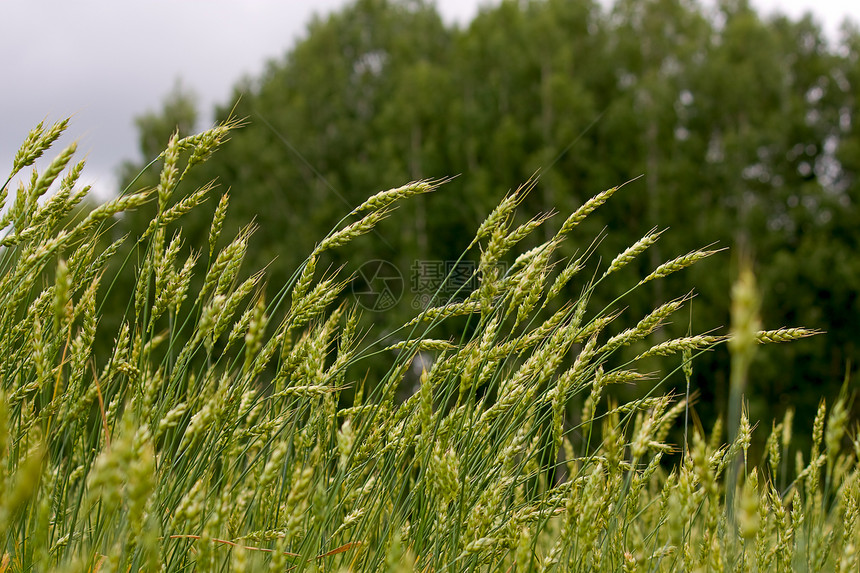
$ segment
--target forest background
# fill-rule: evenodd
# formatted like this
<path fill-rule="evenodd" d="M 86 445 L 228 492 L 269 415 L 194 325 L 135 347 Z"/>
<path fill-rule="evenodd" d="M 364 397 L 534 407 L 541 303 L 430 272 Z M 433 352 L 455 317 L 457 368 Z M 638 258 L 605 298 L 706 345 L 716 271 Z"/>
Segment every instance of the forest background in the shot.
<path fill-rule="evenodd" d="M 762 322 L 770 327 L 803 325 L 827 334 L 759 352 L 748 385 L 750 418 L 766 425 L 793 406 L 800 420 L 811 420 L 821 396 L 835 397 L 846 376 L 857 375 L 860 334 L 860 178 L 860 29 L 845 25 L 838 41 L 828 40 L 812 18 L 763 17 L 744 0 L 720 1 L 714 11 L 690 0 L 619 0 L 611 5 L 587 0 L 508 1 L 484 8 L 466 28 L 447 26 L 430 2 L 361 0 L 315 21 L 293 49 L 259 76 L 242 80 L 215 114 L 216 122 L 232 115 L 247 120 L 215 159 L 197 169 L 187 189 L 214 179 L 231 190 L 225 237 L 254 220 L 246 268 L 267 267 L 269 287 L 285 283 L 314 245 L 340 218 L 372 193 L 414 180 L 458 176 L 432 195 L 418 197 L 399 209 L 397 220 L 319 264 L 354 271 L 353 292 L 378 295 L 400 277 L 392 300 L 370 299 L 362 318 L 378 337 L 438 296 L 464 296 L 475 284 L 464 278 L 461 292 L 434 292 L 440 270 L 467 278 L 475 262 L 459 258 L 477 226 L 503 195 L 539 175 L 522 211 L 573 211 L 596 192 L 630 181 L 611 202 L 585 222 L 577 252 L 607 261 L 655 227 L 666 230 L 644 260 L 634 262 L 590 303 L 599 311 L 662 261 L 709 244 L 730 249 L 679 276 L 637 289 L 625 298 L 630 320 L 697 287 L 688 322 L 671 325 L 676 332 L 727 331 L 730 289 L 741 254 L 753 259 L 762 295 Z M 192 133 L 200 113 L 193 93 L 179 87 L 167 97 L 161 110 L 137 118 L 143 163 L 129 162 L 121 167 L 122 187 L 156 186 L 160 164 L 148 166 L 177 127 L 182 135 Z M 708 428 L 726 409 L 729 367 L 727 351 L 722 347 L 697 359 L 693 385 L 700 395 L 694 410 Z M 189 244 L 205 244 L 215 201 L 182 222 Z M 145 208 L 119 222 L 114 235 L 142 232 L 154 213 Z M 119 306 L 102 320 L 119 324 L 125 308 Z M 544 224 L 546 239 L 556 232 L 561 219 Z M 379 260 L 373 268 L 352 261 Z"/>

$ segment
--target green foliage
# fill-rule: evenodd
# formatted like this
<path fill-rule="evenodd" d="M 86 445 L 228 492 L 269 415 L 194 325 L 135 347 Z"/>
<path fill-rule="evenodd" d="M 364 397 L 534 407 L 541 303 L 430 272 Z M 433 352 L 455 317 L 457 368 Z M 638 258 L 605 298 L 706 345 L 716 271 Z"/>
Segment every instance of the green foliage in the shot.
<path fill-rule="evenodd" d="M 849 26 L 838 44 L 828 41 L 811 17 L 763 19 L 746 1 L 721 2 L 709 9 L 691 0 L 616 1 L 611 5 L 591 0 L 506 1 L 484 8 L 466 28 L 447 28 L 429 3 L 388 0 L 361 0 L 310 24 L 305 37 L 285 56 L 272 62 L 262 76 L 239 84 L 229 103 L 215 115 L 247 118 L 248 127 L 236 135 L 219 160 L 191 175 L 195 187 L 216 178 L 235 189 L 224 224 L 227 237 L 252 219 L 258 226 L 246 253 L 254 268 L 265 266 L 273 284 L 286 283 L 321 236 L 374 189 L 399 186 L 402 182 L 464 174 L 447 185 L 448 193 L 424 196 L 399 207 L 397 220 L 409 219 L 411 225 L 381 222 L 380 233 L 322 257 L 318 267 L 358 270 L 357 261 L 382 258 L 407 274 L 416 261 L 456 261 L 502 189 L 513 189 L 539 171 L 542 185 L 522 201 L 528 211 L 573 211 L 584 203 L 594 185 L 606 187 L 642 176 L 630 189 L 583 223 L 586 237 L 602 236 L 591 248 L 607 261 L 658 225 L 674 229 L 591 298 L 592 312 L 608 304 L 664 259 L 714 241 L 752 255 L 757 276 L 768 294 L 761 303 L 766 323 L 802 323 L 827 331 L 830 335 L 757 356 L 750 382 L 755 413 L 778 419 L 791 402 L 804 418 L 814 416 L 820 391 L 807 380 L 841 380 L 848 363 L 857 368 L 860 274 L 858 263 L 858 102 L 860 33 Z M 698 330 L 730 322 L 727 294 L 734 277 L 710 264 L 691 269 L 702 303 L 672 334 L 680 336 L 690 319 Z M 686 292 L 686 284 L 670 276 L 626 297 L 629 316 L 635 317 Z M 705 379 L 694 373 L 703 392 L 698 414 L 715 421 L 729 393 L 729 378 Z M 214 203 L 184 218 L 183 231 L 197 245 L 208 232 Z M 163 123 L 160 141 L 167 140 L 179 108 L 175 95 L 168 103 L 161 121 L 146 115 L 140 126 L 144 139 Z M 392 331 L 415 310 L 405 298 L 402 304 L 373 319 L 379 331 Z M 729 372 L 727 351 L 705 355 L 703 372 Z M 522 244 L 528 249 L 551 237 L 560 224 L 552 218 Z M 154 212 L 143 210 L 121 222 L 133 236 L 149 223 Z M 588 242 L 561 246 L 567 256 L 589 250 Z M 155 167 L 144 182 L 156 186 Z M 144 144 L 144 158 L 156 153 Z"/>
<path fill-rule="evenodd" d="M 358 305 L 342 296 L 348 283 L 339 270 L 317 270 L 323 254 L 365 239 L 395 204 L 423 199 L 439 184 L 423 181 L 379 193 L 361 203 L 319 243 L 285 283 L 269 282 L 270 298 L 265 297 L 263 272 L 242 275 L 253 228 L 219 240 L 220 214 L 188 256 L 180 256 L 186 236 L 180 222 L 194 213 L 210 188 L 194 189 L 186 175 L 224 142 L 237 122 L 228 121 L 198 135 L 170 137 L 156 187 L 122 194 L 77 220 L 61 221 L 80 200 L 73 145 L 18 189 L 5 225 L 0 265 L 0 572 L 53 571 L 444 570 L 746 570 L 856 570 L 860 486 L 858 437 L 847 433 L 851 405 L 845 392 L 830 411 L 820 402 L 808 455 L 792 445 L 789 419 L 774 427 L 764 457 L 749 451 L 753 425 L 737 397 L 735 438 L 721 446 L 721 429 L 693 431 L 678 463 L 662 465 L 676 449 L 668 433 L 690 404 L 667 393 L 665 377 L 647 376 L 658 357 L 680 356 L 689 375 L 693 356 L 727 341 L 744 371 L 757 344 L 801 339 L 816 332 L 801 328 L 759 331 L 754 281 L 748 273 L 735 290 L 732 335 L 654 336 L 691 301 L 687 296 L 658 306 L 624 329 L 620 311 L 625 296 L 593 313 L 587 304 L 657 243 L 654 231 L 605 264 L 591 254 L 571 262 L 563 245 L 578 240 L 588 220 L 619 188 L 594 195 L 547 234 L 545 215 L 520 225 L 515 211 L 526 203 L 532 183 L 505 197 L 481 224 L 466 253 L 478 259 L 476 286 L 465 298 L 424 308 L 397 329 L 403 340 L 389 347 L 360 327 Z M 701 248 L 654 267 L 628 294 L 685 270 L 714 251 Z M 102 239 L 113 223 L 147 204 L 156 212 L 140 233 L 107 245 Z M 109 273 L 126 240 L 138 251 L 132 287 L 117 294 Z M 65 127 L 63 121 L 50 130 L 34 129 L 13 168 L 30 166 Z M 105 299 L 125 295 L 127 311 L 115 328 L 101 321 Z M 618 402 L 611 388 L 624 383 L 639 385 L 643 398 Z M 363 364 L 374 356 L 388 364 L 380 378 L 368 374 Z M 114 341 L 104 357 L 94 351 L 99 330 Z M 536 248 L 523 249 L 522 240 L 543 231 Z M 408 375 L 420 359 L 423 366 L 415 388 Z M 436 335 L 447 323 L 457 335 L 445 340 Z M 624 348 L 639 352 L 638 359 L 624 360 Z M 507 255 L 514 261 L 507 269 L 496 264 Z M 796 455 L 795 469 L 781 462 Z"/>

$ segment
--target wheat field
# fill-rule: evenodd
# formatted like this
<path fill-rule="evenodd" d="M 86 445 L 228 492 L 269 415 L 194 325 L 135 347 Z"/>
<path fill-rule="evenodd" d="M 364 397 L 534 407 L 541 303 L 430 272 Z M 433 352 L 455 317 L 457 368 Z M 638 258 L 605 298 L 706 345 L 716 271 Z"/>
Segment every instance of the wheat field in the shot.
<path fill-rule="evenodd" d="M 217 188 L 184 189 L 184 175 L 215 152 L 240 122 L 231 121 L 187 138 L 172 137 L 159 159 L 161 177 L 155 189 L 133 189 L 90 209 L 80 210 L 88 189 L 78 184 L 85 163 L 76 160 L 74 143 L 10 192 L 14 177 L 34 164 L 69 126 L 65 121 L 34 128 L 20 148 L 1 194 L 0 297 L 0 572 L 255 571 L 858 571 L 860 549 L 858 460 L 860 447 L 847 389 L 801 426 L 813 436 L 811 452 L 792 448 L 793 415 L 772 424 L 747 418 L 744 396 L 750 361 L 759 344 L 787 342 L 817 333 L 797 326 L 765 330 L 758 324 L 756 278 L 744 267 L 732 291 L 732 323 L 729 331 L 660 338 L 661 327 L 690 303 L 691 296 L 670 300 L 627 326 L 619 327 L 623 297 L 600 311 L 588 304 L 592 296 L 661 237 L 655 228 L 607 264 L 588 257 L 564 258 L 561 248 L 585 218 L 620 189 L 600 192 L 566 217 L 550 239 L 527 251 L 517 246 L 547 222 L 541 213 L 517 225 L 515 214 L 535 180 L 504 197 L 479 227 L 467 252 L 477 257 L 477 287 L 462 299 L 422 309 L 399 328 L 400 342 L 381 349 L 348 289 L 350 277 L 322 266 L 325 254 L 365 235 L 413 195 L 444 191 L 444 181 L 420 181 L 378 193 L 350 212 L 311 252 L 286 285 L 266 284 L 265 271 L 241 266 L 254 230 L 250 224 L 231 239 L 220 237 L 230 196 L 210 197 L 217 204 L 207 243 L 187 245 L 180 222 Z M 695 356 L 724 343 L 733 355 L 728 419 L 707 430 L 689 422 Z M 114 262 L 135 275 L 122 323 L 108 332 L 101 320 Z M 112 237 L 111 230 L 118 217 L 146 203 L 157 204 L 157 214 L 141 237 Z M 705 247 L 670 259 L 643 277 L 633 289 L 680 271 L 717 252 Z M 399 395 L 419 353 L 434 357 L 408 398 Z M 367 356 L 390 357 L 386 372 L 373 381 L 355 374 Z M 661 382 L 675 370 L 687 381 L 686 393 L 669 393 Z M 639 388 L 641 398 L 619 402 L 613 389 L 622 384 Z M 435 339 L 436 326 L 467 324 L 456 338 Z M 749 450 L 754 431 L 767 441 L 761 455 Z M 109 352 L 97 352 L 97 337 L 112 341 Z M 644 349 L 619 365 L 618 357 L 632 348 Z M 129 245 L 141 256 L 119 260 Z M 656 377 L 649 369 L 656 361 L 665 366 Z"/>

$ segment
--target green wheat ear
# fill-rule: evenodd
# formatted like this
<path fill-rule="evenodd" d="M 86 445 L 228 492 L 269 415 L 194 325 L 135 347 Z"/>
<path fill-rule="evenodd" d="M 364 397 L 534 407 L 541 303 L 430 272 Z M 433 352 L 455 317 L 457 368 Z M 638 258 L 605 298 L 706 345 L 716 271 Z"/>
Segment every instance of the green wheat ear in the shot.
<path fill-rule="evenodd" d="M 340 570 L 504 571 L 857 570 L 860 502 L 859 441 L 850 427 L 851 401 L 847 387 L 828 410 L 823 399 L 811 427 L 811 449 L 797 452 L 792 409 L 773 425 L 761 454 L 753 442 L 760 431 L 740 395 L 724 443 L 723 420 L 703 429 L 695 416 L 694 359 L 723 342 L 746 361 L 759 344 L 789 342 L 819 333 L 805 328 L 760 329 L 750 276 L 738 287 L 731 334 L 695 334 L 672 338 L 661 330 L 693 295 L 660 303 L 629 324 L 622 324 L 624 300 L 594 309 L 603 289 L 662 235 L 654 229 L 601 268 L 588 251 L 573 260 L 563 256 L 562 242 L 575 239 L 580 223 L 619 189 L 600 192 L 567 217 L 556 236 L 523 253 L 516 250 L 549 219 L 544 213 L 520 219 L 517 211 L 537 178 L 502 200 L 478 228 L 470 247 L 478 258 L 480 286 L 460 301 L 423 309 L 392 336 L 380 339 L 346 294 L 348 279 L 335 269 L 317 270 L 327 251 L 360 240 L 399 204 L 441 186 L 445 181 L 418 181 L 371 196 L 328 233 L 275 296 L 266 295 L 265 270 L 243 268 L 254 226 L 222 240 L 229 195 L 221 195 L 207 237 L 196 245 L 184 232 L 165 229 L 199 207 L 212 188 L 184 189 L 185 173 L 210 157 L 238 124 L 230 121 L 200 134 L 169 140 L 157 189 L 129 191 L 94 208 L 76 222 L 61 224 L 86 192 L 76 188 L 84 164 L 73 163 L 74 145 L 26 182 L 3 217 L 0 261 L 0 571 L 30 571 Z M 143 233 L 109 243 L 105 235 L 122 212 L 158 200 L 157 214 Z M 33 164 L 68 126 L 65 121 L 31 131 L 12 164 L 14 173 Z M 105 303 L 116 266 L 134 278 L 120 319 L 112 322 Z M 718 252 L 705 247 L 659 265 L 638 284 L 659 280 Z M 682 372 L 689 388 L 681 400 L 671 391 L 674 370 Z M 681 446 L 680 414 L 693 420 Z M 503 273 L 497 262 L 509 259 L 515 263 Z"/>

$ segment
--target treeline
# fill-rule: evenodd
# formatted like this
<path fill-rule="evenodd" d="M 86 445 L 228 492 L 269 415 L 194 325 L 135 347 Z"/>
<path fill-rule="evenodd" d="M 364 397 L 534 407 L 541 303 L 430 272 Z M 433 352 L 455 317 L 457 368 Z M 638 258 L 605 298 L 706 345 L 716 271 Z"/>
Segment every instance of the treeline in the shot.
<path fill-rule="evenodd" d="M 376 338 L 399 325 L 403 309 L 427 302 L 426 268 L 463 270 L 475 252 L 453 267 L 480 222 L 505 193 L 540 175 L 522 211 L 570 213 L 598 191 L 630 181 L 610 202 L 588 219 L 571 248 L 603 265 L 654 227 L 668 229 L 646 256 L 593 295 L 595 309 L 619 297 L 660 262 L 708 244 L 731 248 L 661 286 L 641 288 L 623 300 L 628 308 L 618 327 L 629 326 L 657 305 L 696 289 L 688 324 L 672 325 L 681 332 L 728 328 L 729 290 L 738 256 L 753 258 L 762 294 L 762 322 L 769 328 L 798 325 L 828 331 L 825 335 L 758 353 L 748 389 L 752 418 L 767 422 L 792 403 L 811 419 L 821 395 L 834 396 L 849 367 L 856 369 L 860 337 L 859 174 L 860 170 L 860 31 L 846 25 L 839 40 L 827 38 L 813 18 L 763 17 L 744 0 L 725 0 L 704 6 L 691 0 L 618 0 L 611 6 L 588 0 L 507 1 L 484 9 L 465 29 L 445 25 L 433 4 L 421 1 L 359 0 L 338 12 L 311 21 L 305 36 L 283 58 L 270 62 L 263 76 L 242 80 L 215 118 L 247 117 L 247 125 L 185 186 L 188 191 L 214 178 L 231 189 L 227 225 L 233 231 L 253 220 L 257 228 L 249 246 L 250 271 L 268 265 L 270 294 L 288 280 L 313 247 L 340 218 L 374 192 L 414 180 L 460 175 L 435 194 L 416 197 L 392 215 L 395 220 L 325 263 L 353 270 L 369 258 L 389 261 L 404 278 L 400 303 L 382 313 L 364 312 Z M 138 118 L 142 153 L 148 160 L 161 149 L 176 126 L 190 131 L 198 114 L 191 97 L 179 90 L 166 100 L 163 111 Z M 711 418 L 725 405 L 727 356 L 717 350 L 696 362 L 700 415 Z M 186 233 L 205 245 L 210 219 L 200 214 L 182 223 Z M 144 209 L 122 222 L 133 229 L 148 224 L 151 212 Z M 157 164 L 140 176 L 135 185 L 156 184 Z M 122 178 L 129 183 L 144 165 L 125 164 Z M 548 235 L 565 219 L 562 215 L 545 224 Z M 568 287 L 578 292 L 590 277 L 585 275 Z"/>

